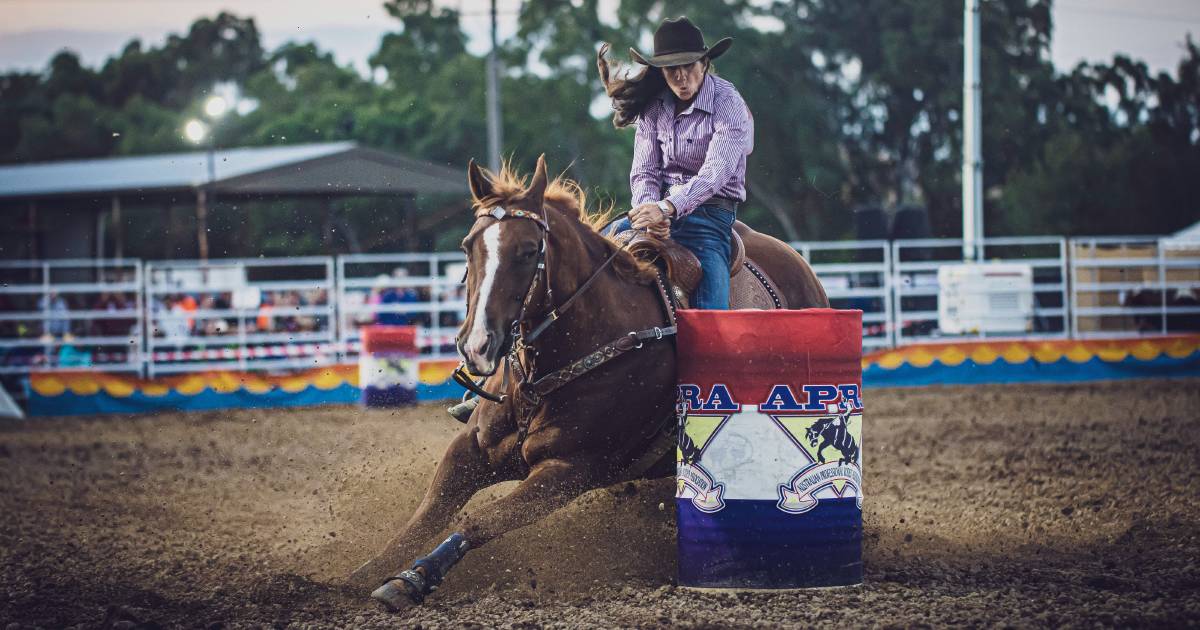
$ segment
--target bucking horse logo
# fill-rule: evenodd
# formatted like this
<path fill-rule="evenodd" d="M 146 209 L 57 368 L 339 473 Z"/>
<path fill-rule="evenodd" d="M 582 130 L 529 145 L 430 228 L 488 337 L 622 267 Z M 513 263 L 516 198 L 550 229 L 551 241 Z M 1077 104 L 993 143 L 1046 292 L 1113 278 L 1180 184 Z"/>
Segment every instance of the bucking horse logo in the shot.
<path fill-rule="evenodd" d="M 849 405 L 839 404 L 839 412 L 837 416 L 821 418 L 806 430 L 806 438 L 810 441 L 810 446 L 817 447 L 816 453 L 821 464 L 826 462 L 823 452 L 826 447 L 833 446 L 840 452 L 839 465 L 856 463 L 859 455 L 859 447 L 849 431 L 849 423 L 851 414 L 853 410 Z"/>
<path fill-rule="evenodd" d="M 694 465 L 698 463 L 701 455 L 702 449 L 696 445 L 689 435 L 681 428 L 679 432 L 678 446 L 682 454 L 682 463 L 689 465 Z"/>

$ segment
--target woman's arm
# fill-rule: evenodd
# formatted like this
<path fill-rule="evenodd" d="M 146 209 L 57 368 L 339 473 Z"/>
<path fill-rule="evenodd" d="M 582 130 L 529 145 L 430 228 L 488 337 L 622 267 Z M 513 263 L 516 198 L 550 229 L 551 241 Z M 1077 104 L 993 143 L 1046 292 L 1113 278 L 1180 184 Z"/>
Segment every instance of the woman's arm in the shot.
<path fill-rule="evenodd" d="M 675 209 L 675 217 L 685 216 L 711 197 L 725 185 L 735 173 L 742 160 L 751 151 L 753 139 L 753 123 L 747 107 L 740 96 L 722 99 L 714 104 L 713 123 L 714 131 L 707 150 L 703 166 L 687 184 L 666 199 Z"/>
<path fill-rule="evenodd" d="M 661 198 L 662 162 L 658 136 L 654 122 L 647 119 L 648 107 L 646 112 L 637 119 L 633 161 L 630 176 L 632 199 L 632 208 L 642 204 L 656 202 Z"/>

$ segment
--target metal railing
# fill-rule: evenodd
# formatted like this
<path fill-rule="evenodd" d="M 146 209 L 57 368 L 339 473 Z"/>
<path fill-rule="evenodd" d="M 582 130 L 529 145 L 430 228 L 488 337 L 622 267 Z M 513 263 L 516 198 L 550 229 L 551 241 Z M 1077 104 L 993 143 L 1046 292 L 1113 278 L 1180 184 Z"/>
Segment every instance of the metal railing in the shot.
<path fill-rule="evenodd" d="M 417 324 L 422 355 L 434 357 L 454 356 L 453 337 L 465 316 L 464 255 L 454 252 L 190 261 L 74 260 L 0 262 L 0 376 L 46 369 L 86 369 L 139 372 L 146 375 L 218 369 L 295 369 L 356 360 L 360 346 L 359 327 L 369 324 Z M 1080 338 L 1200 331 L 1200 244 L 1180 244 L 1154 237 L 1114 237 L 1096 238 L 1022 237 L 984 239 L 983 261 L 1020 263 L 1032 269 L 1033 310 L 1026 337 Z M 835 307 L 863 310 L 864 349 L 888 348 L 918 342 L 978 339 L 982 334 L 951 335 L 939 329 L 939 267 L 961 263 L 961 241 L 952 238 L 894 241 L 800 242 L 792 245 L 810 261 Z"/>
<path fill-rule="evenodd" d="M 368 324 L 419 325 L 421 333 L 418 340 L 423 355 L 436 357 L 455 356 L 453 337 L 466 314 L 465 289 L 461 283 L 466 263 L 465 254 L 453 252 L 429 254 L 360 254 L 340 256 L 337 261 L 338 336 L 347 359 L 355 359 L 360 347 L 360 326 Z"/>
<path fill-rule="evenodd" d="M 102 369 L 108 371 L 140 371 L 143 345 L 142 266 L 138 260 L 107 260 L 74 259 L 38 261 L 4 261 L 0 262 L 0 358 L 0 374 L 18 374 L 37 369 Z"/>
<path fill-rule="evenodd" d="M 850 308 L 863 310 L 863 342 L 864 350 L 894 346 L 894 328 L 892 324 L 892 279 L 891 268 L 892 254 L 888 241 L 874 241 L 822 242 L 797 242 L 791 244 L 810 264 L 825 288 L 832 308 Z"/>
<path fill-rule="evenodd" d="M 145 263 L 145 362 L 147 375 L 218 369 L 296 369 L 337 363 L 340 359 L 335 318 L 334 257 L 295 257 L 193 261 L 158 261 Z"/>
<path fill-rule="evenodd" d="M 1168 238 L 1131 236 L 1127 237 L 1097 237 L 1072 239 L 1069 261 L 1072 286 L 1071 301 L 1071 333 L 1074 338 L 1124 337 L 1200 330 L 1200 244 L 1173 244 Z"/>
<path fill-rule="evenodd" d="M 971 337 L 982 338 L 983 334 L 949 336 L 938 328 L 940 287 L 938 280 L 938 270 L 946 264 L 962 264 L 963 241 L 959 239 L 911 239 L 891 242 L 892 260 L 894 318 L 891 323 L 895 330 L 894 345 Z M 990 263 L 1019 263 L 1030 266 L 1033 272 L 1033 319 L 1030 330 L 1019 336 L 1027 337 L 1065 338 L 1069 334 L 1067 312 L 1068 293 L 1067 276 L 1067 239 L 1060 237 L 1001 237 L 983 239 L 981 260 Z"/>

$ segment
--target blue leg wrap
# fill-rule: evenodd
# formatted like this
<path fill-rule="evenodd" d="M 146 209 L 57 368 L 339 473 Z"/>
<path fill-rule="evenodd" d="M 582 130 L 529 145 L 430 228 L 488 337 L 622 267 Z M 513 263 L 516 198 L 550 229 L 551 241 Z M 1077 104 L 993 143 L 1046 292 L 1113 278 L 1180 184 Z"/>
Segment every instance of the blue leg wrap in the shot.
<path fill-rule="evenodd" d="M 423 568 L 427 592 L 431 592 L 439 586 L 446 574 L 455 564 L 461 560 L 470 547 L 463 533 L 454 533 L 434 549 L 430 554 L 415 561 L 412 569 Z"/>

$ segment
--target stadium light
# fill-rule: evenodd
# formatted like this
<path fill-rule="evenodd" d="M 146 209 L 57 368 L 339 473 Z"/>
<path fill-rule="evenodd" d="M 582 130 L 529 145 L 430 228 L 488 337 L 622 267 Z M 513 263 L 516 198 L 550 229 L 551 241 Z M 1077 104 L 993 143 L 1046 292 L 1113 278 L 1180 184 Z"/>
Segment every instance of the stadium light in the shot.
<path fill-rule="evenodd" d="M 214 95 L 208 98 L 205 103 L 204 110 L 207 116 L 212 119 L 217 119 L 221 117 L 227 112 L 229 105 L 227 101 L 221 96 Z"/>
<path fill-rule="evenodd" d="M 185 137 L 191 142 L 195 144 L 200 144 L 205 140 L 209 132 L 209 126 L 197 119 L 191 119 L 185 124 L 184 131 Z"/>

